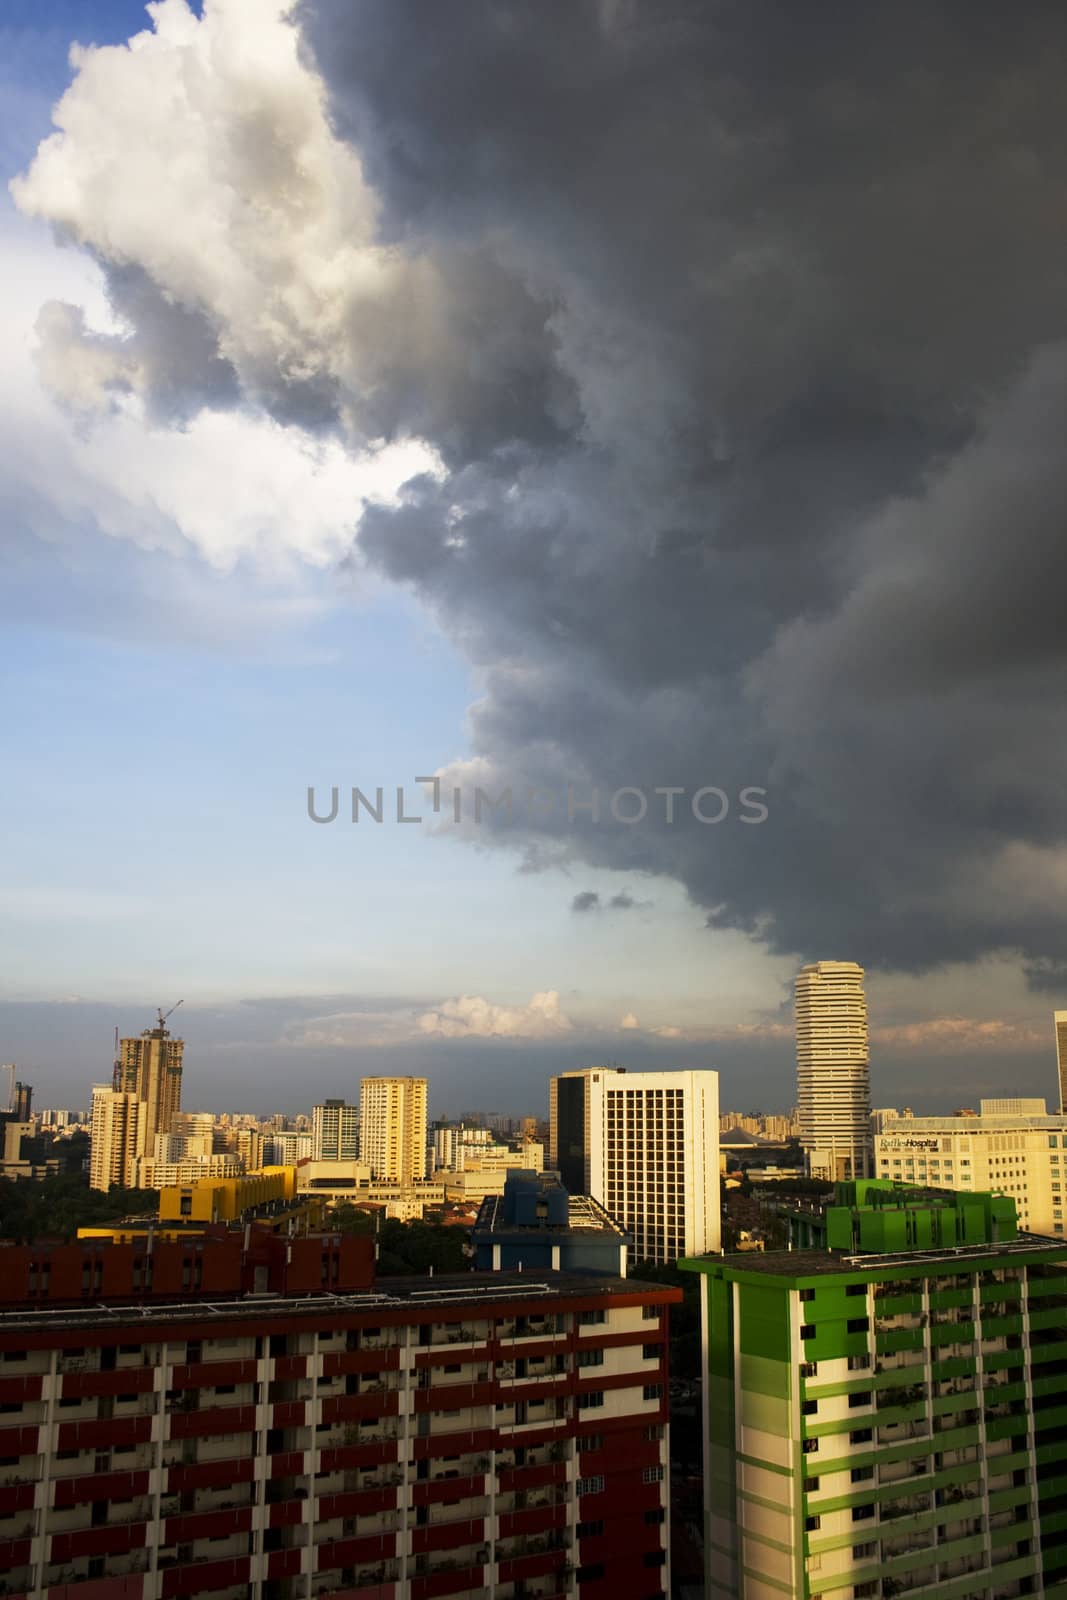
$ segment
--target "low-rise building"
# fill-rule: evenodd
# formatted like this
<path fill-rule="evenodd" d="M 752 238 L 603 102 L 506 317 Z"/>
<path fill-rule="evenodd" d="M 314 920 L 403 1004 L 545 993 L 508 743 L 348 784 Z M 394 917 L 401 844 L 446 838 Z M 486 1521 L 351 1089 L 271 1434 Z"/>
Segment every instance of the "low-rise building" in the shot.
<path fill-rule="evenodd" d="M 503 1194 L 483 1199 L 471 1237 L 476 1269 L 488 1271 L 583 1271 L 626 1277 L 628 1240 L 625 1233 L 597 1201 L 585 1195 L 570 1195 L 554 1173 L 508 1172 Z"/>

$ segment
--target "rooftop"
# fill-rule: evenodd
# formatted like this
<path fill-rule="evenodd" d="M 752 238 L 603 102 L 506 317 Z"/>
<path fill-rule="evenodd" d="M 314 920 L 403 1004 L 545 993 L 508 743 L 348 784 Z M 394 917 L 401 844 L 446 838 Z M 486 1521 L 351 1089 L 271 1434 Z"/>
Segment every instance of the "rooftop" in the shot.
<path fill-rule="evenodd" d="M 625 1230 L 612 1218 L 599 1201 L 587 1195 L 570 1193 L 554 1173 L 536 1173 L 524 1168 L 508 1172 L 503 1194 L 486 1196 L 480 1207 L 475 1228 L 476 1234 L 513 1235 L 528 1237 L 544 1234 L 561 1237 L 574 1232 L 609 1234 L 625 1240 Z"/>
<path fill-rule="evenodd" d="M 489 1275 L 473 1273 L 465 1274 L 389 1278 L 387 1289 L 379 1288 L 363 1293 L 290 1295 L 269 1293 L 245 1295 L 231 1300 L 198 1298 L 165 1304 L 104 1303 L 47 1310 L 31 1306 L 0 1313 L 0 1334 L 26 1329 L 55 1330 L 74 1334 L 107 1324 L 144 1326 L 177 1321 L 230 1322 L 244 1320 L 255 1322 L 274 1315 L 303 1316 L 319 1319 L 369 1313 L 401 1313 L 409 1317 L 413 1308 L 439 1314 L 455 1309 L 478 1312 L 501 1303 L 540 1301 L 564 1303 L 568 1300 L 625 1296 L 674 1302 L 681 1292 L 664 1285 L 589 1273 L 496 1273 Z"/>
<path fill-rule="evenodd" d="M 1012 1241 L 987 1243 L 885 1254 L 850 1253 L 836 1250 L 800 1250 L 734 1254 L 689 1259 L 680 1263 L 685 1270 L 703 1272 L 722 1267 L 731 1275 L 756 1273 L 763 1276 L 794 1280 L 823 1276 L 864 1275 L 883 1277 L 911 1271 L 935 1275 L 969 1269 L 978 1270 L 992 1260 L 998 1262 L 1008 1257 L 1023 1258 L 1046 1256 L 1062 1258 L 1067 1271 L 1067 1242 L 1038 1235 L 1022 1234 Z"/>

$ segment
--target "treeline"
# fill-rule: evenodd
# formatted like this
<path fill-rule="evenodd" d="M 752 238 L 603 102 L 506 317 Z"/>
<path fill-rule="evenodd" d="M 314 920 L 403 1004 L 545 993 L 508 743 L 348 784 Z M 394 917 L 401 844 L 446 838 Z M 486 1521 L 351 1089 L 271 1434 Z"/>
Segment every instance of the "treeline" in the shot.
<path fill-rule="evenodd" d="M 130 1216 L 149 1216 L 158 1213 L 159 1193 L 153 1190 L 126 1189 L 116 1186 L 106 1193 L 90 1188 L 85 1173 L 66 1173 L 38 1179 L 0 1179 L 0 1238 L 22 1244 L 45 1240 L 73 1241 L 79 1227 L 103 1226 Z"/>
<path fill-rule="evenodd" d="M 332 1208 L 328 1225 L 340 1232 L 375 1236 L 378 1247 L 377 1272 L 379 1276 L 426 1275 L 432 1267 L 434 1273 L 463 1273 L 471 1270 L 471 1259 L 468 1250 L 470 1234 L 467 1228 L 414 1220 L 405 1222 L 394 1219 L 381 1219 L 347 1202 L 341 1202 Z"/>

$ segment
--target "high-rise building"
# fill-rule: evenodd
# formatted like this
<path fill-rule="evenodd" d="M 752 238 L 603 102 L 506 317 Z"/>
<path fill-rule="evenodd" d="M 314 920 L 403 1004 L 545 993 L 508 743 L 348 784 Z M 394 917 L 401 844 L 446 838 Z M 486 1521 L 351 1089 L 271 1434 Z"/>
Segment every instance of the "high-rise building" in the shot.
<path fill-rule="evenodd" d="M 355 1161 L 359 1156 L 359 1108 L 340 1099 L 329 1099 L 313 1107 L 312 1132 L 312 1160 Z"/>
<path fill-rule="evenodd" d="M 1061 1113 L 1067 1113 L 1067 1011 L 1055 1011 L 1054 1021 L 1056 1040 L 1059 1095 L 1059 1108 Z"/>
<path fill-rule="evenodd" d="M 143 1103 L 138 1120 L 136 1156 L 153 1156 L 155 1135 L 170 1133 L 172 1116 L 180 1110 L 182 1071 L 183 1039 L 173 1037 L 161 1019 L 156 1028 L 144 1030 L 140 1036 L 121 1039 L 115 1073 L 114 1089 L 135 1095 Z"/>
<path fill-rule="evenodd" d="M 593 1124 L 598 1112 L 599 1092 L 596 1088 L 604 1075 L 625 1073 L 625 1068 L 599 1066 L 562 1073 L 551 1079 L 549 1086 L 549 1166 L 559 1173 L 561 1181 L 569 1193 L 592 1193 L 593 1174 L 590 1162 L 593 1139 Z"/>
<path fill-rule="evenodd" d="M 90 1163 L 90 1187 L 106 1192 L 112 1185 L 124 1186 L 130 1182 L 137 1149 L 139 1123 L 142 1103 L 135 1093 L 114 1090 L 110 1084 L 92 1086 Z"/>
<path fill-rule="evenodd" d="M 633 1072 L 612 1068 L 596 1068 L 561 1075 L 550 1082 L 550 1124 L 558 1156 L 553 1164 L 566 1188 L 570 1189 L 563 1171 L 569 1169 L 578 1181 L 573 1192 L 586 1193 L 599 1200 L 633 1240 L 633 1258 L 661 1263 L 720 1249 L 720 1221 L 718 1075 L 715 1071 Z M 580 1129 L 582 1154 L 576 1153 Z"/>
<path fill-rule="evenodd" d="M 1021 1226 L 1032 1233 L 1065 1238 L 1064 1192 L 1067 1185 L 1067 1117 L 1047 1115 L 1043 1099 L 980 1099 L 978 1114 L 886 1119 L 874 1140 L 874 1174 L 882 1179 L 951 1187 L 965 1192 L 990 1190 L 1013 1197 Z"/>
<path fill-rule="evenodd" d="M 823 1223 L 819 1247 L 681 1263 L 703 1275 L 706 1592 L 710 1600 L 916 1595 L 968 1600 L 1067 1593 L 1067 1524 L 1062 1509 L 1067 1467 L 1067 1417 L 1062 1374 L 1067 1354 L 1067 1245 L 1016 1234 L 1011 1199 L 902 1190 L 863 1181 L 841 1185 Z"/>
<path fill-rule="evenodd" d="M 373 1242 L 327 1234 L 293 1238 L 240 1228 L 218 1236 L 7 1248 L 0 1286 L 0 1357 L 5 1405 L 0 1421 L 0 1545 L 5 1593 L 42 1600 L 111 1596 L 132 1600 L 348 1596 L 382 1600 L 568 1595 L 569 1600 L 640 1600 L 670 1592 L 668 1313 L 681 1291 L 661 1284 L 557 1274 L 545 1283 L 535 1273 L 373 1280 Z"/>
<path fill-rule="evenodd" d="M 868 1026 L 862 967 L 852 962 L 822 961 L 804 966 L 796 980 L 795 991 L 799 1134 L 811 1175 L 835 1180 L 870 1175 L 870 1100 Z"/>
<path fill-rule="evenodd" d="M 427 1078 L 395 1076 L 364 1078 L 361 1082 L 360 1105 L 360 1160 L 370 1166 L 376 1178 L 408 1184 L 425 1178 L 427 1135 Z"/>

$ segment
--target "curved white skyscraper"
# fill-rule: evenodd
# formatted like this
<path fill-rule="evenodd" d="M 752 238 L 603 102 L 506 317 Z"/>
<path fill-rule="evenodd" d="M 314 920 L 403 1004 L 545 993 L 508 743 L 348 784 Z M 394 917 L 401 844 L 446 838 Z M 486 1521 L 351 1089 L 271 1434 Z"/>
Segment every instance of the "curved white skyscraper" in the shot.
<path fill-rule="evenodd" d="M 823 961 L 804 966 L 796 980 L 796 1031 L 800 1141 L 805 1151 L 811 1175 L 833 1179 L 871 1176 L 870 1100 L 868 1026 L 862 967 L 852 962 Z"/>

